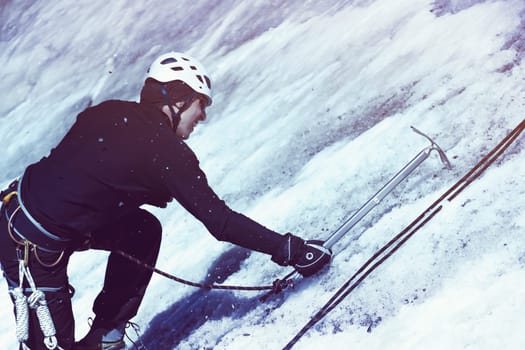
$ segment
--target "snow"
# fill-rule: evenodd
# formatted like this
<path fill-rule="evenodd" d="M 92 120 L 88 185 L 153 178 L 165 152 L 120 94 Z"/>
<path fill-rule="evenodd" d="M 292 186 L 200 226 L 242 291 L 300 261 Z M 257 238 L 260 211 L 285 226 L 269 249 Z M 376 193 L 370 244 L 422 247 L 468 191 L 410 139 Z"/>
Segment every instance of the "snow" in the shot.
<path fill-rule="evenodd" d="M 307 238 L 325 239 L 429 143 L 410 129 L 412 125 L 429 135 L 444 149 L 454 168 L 446 171 L 435 152 L 340 241 L 334 247 L 335 255 L 330 269 L 322 275 L 301 281 L 294 289 L 260 304 L 258 292 L 201 292 L 155 275 L 135 321 L 142 327 L 148 349 L 281 349 L 371 255 L 398 233 L 473 166 L 524 118 L 525 93 L 524 78 L 525 3 L 520 0 L 391 0 L 263 1 L 150 1 L 141 3 L 122 0 L 41 1 L 7 0 L 0 6 L 0 85 L 3 97 L 0 103 L 0 132 L 3 148 L 0 164 L 0 184 L 5 186 L 28 165 L 50 152 L 84 108 L 110 98 L 136 100 L 148 65 L 156 56 L 170 50 L 187 52 L 206 64 L 214 83 L 214 103 L 208 110 L 209 122 L 198 127 L 188 142 L 197 154 L 212 186 L 232 207 L 278 232 L 293 232 Z M 296 344 L 295 349 L 495 349 L 523 349 L 525 304 L 525 256 L 524 145 L 522 135 L 495 164 L 451 202 Z M 212 266 L 240 265 L 240 271 L 222 273 L 225 285 L 266 285 L 290 271 L 271 263 L 268 257 L 255 252 L 245 259 L 232 245 L 215 241 L 199 223 L 174 202 L 166 209 L 150 208 L 163 223 L 165 233 L 157 267 L 195 282 L 218 277 L 207 271 Z M 107 253 L 95 251 L 73 254 L 69 269 L 71 283 L 76 289 L 74 304 L 77 339 L 87 331 L 92 301 L 101 287 Z M 7 349 L 17 349 L 11 305 L 5 283 L 0 283 L 0 344 Z M 223 252 L 234 256 L 225 261 Z"/>

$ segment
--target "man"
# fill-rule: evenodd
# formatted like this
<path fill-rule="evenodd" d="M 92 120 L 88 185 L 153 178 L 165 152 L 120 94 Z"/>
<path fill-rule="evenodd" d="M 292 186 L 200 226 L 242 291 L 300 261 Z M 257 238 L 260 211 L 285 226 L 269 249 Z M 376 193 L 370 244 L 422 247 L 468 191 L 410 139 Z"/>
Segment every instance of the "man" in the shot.
<path fill-rule="evenodd" d="M 37 300 L 35 289 L 42 290 L 46 298 L 39 303 L 47 307 L 56 327 L 55 335 L 29 306 L 28 336 L 18 335 L 22 346 L 29 346 L 32 350 L 59 347 L 63 349 L 123 349 L 124 326 L 136 314 L 151 276 L 151 271 L 117 254 L 118 249 L 150 265 L 155 265 L 161 241 L 161 224 L 152 214 L 141 208 L 143 203 L 163 207 L 174 198 L 195 217 L 218 239 L 269 255 L 276 264 L 295 267 L 304 277 L 316 273 L 330 260 L 331 252 L 315 242 L 303 240 L 289 233 L 281 235 L 230 209 L 211 189 L 195 155 L 184 141 L 189 137 L 198 122 L 206 118 L 205 108 L 212 103 L 211 82 L 202 65 L 196 60 L 184 54 L 172 52 L 157 58 L 151 66 L 141 92 L 140 103 L 112 100 L 87 109 L 78 115 L 76 122 L 58 145 L 43 159 L 27 167 L 22 177 L 2 193 L 2 214 L 0 218 L 0 261 L 15 305 L 18 325 L 24 309 L 23 302 L 25 293 L 30 304 Z M 74 320 L 71 307 L 71 293 L 66 270 L 69 257 L 73 252 L 85 249 L 100 249 L 110 251 L 103 288 L 94 303 L 93 310 L 96 316 L 87 335 L 74 344 Z"/>

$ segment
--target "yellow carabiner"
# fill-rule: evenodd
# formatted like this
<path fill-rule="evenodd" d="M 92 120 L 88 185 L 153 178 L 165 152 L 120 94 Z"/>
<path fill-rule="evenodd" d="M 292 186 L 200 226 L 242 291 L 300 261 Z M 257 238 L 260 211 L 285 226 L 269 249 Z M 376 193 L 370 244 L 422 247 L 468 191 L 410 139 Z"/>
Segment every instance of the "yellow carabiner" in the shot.
<path fill-rule="evenodd" d="M 9 193 L 2 198 L 2 203 L 5 205 L 7 205 L 13 196 L 16 196 L 18 194 L 17 191 L 13 191 Z"/>

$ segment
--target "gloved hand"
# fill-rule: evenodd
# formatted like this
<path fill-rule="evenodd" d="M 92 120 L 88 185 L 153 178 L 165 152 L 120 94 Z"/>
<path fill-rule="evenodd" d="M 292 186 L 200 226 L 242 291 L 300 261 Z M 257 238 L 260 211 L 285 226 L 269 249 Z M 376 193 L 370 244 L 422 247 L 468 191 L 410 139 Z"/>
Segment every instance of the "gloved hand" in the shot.
<path fill-rule="evenodd" d="M 285 234 L 285 242 L 276 253 L 272 255 L 272 260 L 278 264 L 284 266 L 294 266 L 297 272 L 306 277 L 313 275 L 323 268 L 330 260 L 332 255 L 332 251 L 322 246 L 323 242 L 318 240 L 309 240 L 305 241 L 302 239 L 289 233 Z"/>

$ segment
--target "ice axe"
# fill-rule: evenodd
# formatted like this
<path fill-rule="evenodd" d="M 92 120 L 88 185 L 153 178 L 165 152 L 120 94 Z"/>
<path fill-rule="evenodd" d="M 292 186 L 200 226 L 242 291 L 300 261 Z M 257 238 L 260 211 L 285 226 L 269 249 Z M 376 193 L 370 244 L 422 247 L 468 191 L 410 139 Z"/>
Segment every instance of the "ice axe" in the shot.
<path fill-rule="evenodd" d="M 336 230 L 322 245 L 326 249 L 330 250 L 335 243 L 337 242 L 353 227 L 372 209 L 380 203 L 395 187 L 412 173 L 423 161 L 427 159 L 433 150 L 437 151 L 441 160 L 447 169 L 451 169 L 451 164 L 443 150 L 428 136 L 411 125 L 413 131 L 429 140 L 431 146 L 428 146 L 421 151 L 407 164 L 371 198 Z"/>

